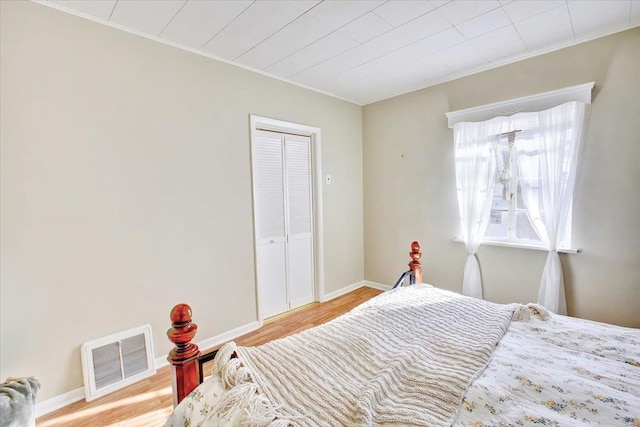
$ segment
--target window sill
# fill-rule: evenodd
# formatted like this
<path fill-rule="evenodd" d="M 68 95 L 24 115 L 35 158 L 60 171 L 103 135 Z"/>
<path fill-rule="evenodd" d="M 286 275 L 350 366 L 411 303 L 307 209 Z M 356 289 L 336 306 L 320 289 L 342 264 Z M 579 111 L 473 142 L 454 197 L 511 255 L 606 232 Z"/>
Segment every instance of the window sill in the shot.
<path fill-rule="evenodd" d="M 520 243 L 501 241 L 497 241 L 483 241 L 481 245 L 497 246 L 518 248 L 523 249 L 528 249 L 544 251 L 548 251 L 548 249 L 544 247 L 535 245 Z M 557 252 L 562 253 L 571 253 L 573 254 L 581 252 L 583 250 L 580 248 L 562 248 L 557 250 Z M 456 236 L 453 241 L 457 242 L 464 243 L 462 239 Z"/>

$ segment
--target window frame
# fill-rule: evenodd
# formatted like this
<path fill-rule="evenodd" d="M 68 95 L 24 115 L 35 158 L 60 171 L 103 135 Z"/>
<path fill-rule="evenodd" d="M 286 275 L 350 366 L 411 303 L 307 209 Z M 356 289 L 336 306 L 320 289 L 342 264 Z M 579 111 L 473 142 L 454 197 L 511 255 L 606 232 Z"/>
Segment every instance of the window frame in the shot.
<path fill-rule="evenodd" d="M 544 250 L 548 250 L 545 244 L 540 240 L 536 241 L 517 237 L 517 216 L 518 212 L 527 212 L 527 208 L 518 208 L 518 184 L 520 180 L 519 176 L 518 167 L 515 156 L 510 153 L 509 158 L 509 168 L 510 172 L 509 189 L 510 197 L 508 203 L 507 216 L 508 214 L 507 229 L 507 233 L 506 237 L 494 236 L 483 236 L 482 243 L 487 245 L 492 243 L 504 246 L 531 247 L 538 247 Z M 559 246 L 559 250 L 564 249 L 571 251 L 573 204 L 569 208 L 567 221 L 563 230 L 565 234 L 563 242 Z M 542 130 L 539 128 L 530 128 L 518 132 L 514 145 L 519 142 L 524 143 L 522 136 L 533 136 Z M 501 184 L 496 180 L 494 186 L 494 190 Z M 535 228 L 529 219 L 529 223 L 535 232 Z M 500 144 L 498 149 L 503 150 Z M 512 147 L 510 151 L 515 150 Z"/>
<path fill-rule="evenodd" d="M 591 93 L 596 82 L 591 82 L 533 95 L 455 111 L 446 113 L 449 128 L 453 128 L 454 124 L 463 121 L 483 121 L 499 116 L 508 116 L 527 111 L 541 111 L 569 101 L 576 101 L 591 105 Z M 482 245 L 499 246 L 548 251 L 547 247 L 543 243 L 537 244 L 531 241 L 501 239 L 494 237 L 483 237 Z M 516 188 L 510 188 L 514 197 L 510 200 L 509 217 L 509 231 L 515 234 L 515 209 L 511 209 L 511 202 L 515 205 L 517 197 Z M 559 247 L 556 251 L 566 253 L 579 253 L 581 249 L 573 246 L 573 242 L 569 239 L 571 243 L 567 246 Z M 568 215 L 569 237 L 571 238 L 573 222 L 573 204 Z M 458 229 L 458 234 L 453 240 L 457 242 L 462 242 Z M 512 181 L 515 182 L 515 172 L 512 177 Z"/>
<path fill-rule="evenodd" d="M 517 202 L 517 185 L 519 180 L 518 175 L 517 163 L 514 156 L 510 154 L 509 159 L 509 167 L 511 174 L 508 184 L 508 191 L 510 195 L 507 205 L 507 230 L 506 237 L 492 236 L 483 235 L 482 243 L 485 244 L 493 243 L 508 246 L 514 245 L 530 247 L 539 247 L 546 250 L 545 244 L 540 240 L 536 241 L 517 237 L 517 228 L 516 219 L 518 210 L 526 212 L 526 209 L 518 209 Z M 497 187 L 502 185 L 497 179 L 494 185 L 494 193 Z"/>

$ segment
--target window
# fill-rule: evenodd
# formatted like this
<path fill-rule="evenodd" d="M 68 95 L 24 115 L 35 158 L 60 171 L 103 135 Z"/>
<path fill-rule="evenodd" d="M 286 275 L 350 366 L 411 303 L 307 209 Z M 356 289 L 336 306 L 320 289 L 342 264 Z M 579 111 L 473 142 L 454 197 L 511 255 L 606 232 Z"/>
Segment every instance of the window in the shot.
<path fill-rule="evenodd" d="M 528 210 L 523 191 L 523 186 L 530 186 L 536 192 L 540 185 L 539 167 L 540 155 L 538 138 L 541 138 L 542 129 L 530 129 L 517 132 L 511 132 L 501 135 L 495 150 L 497 168 L 489 221 L 482 243 L 508 244 L 546 248 L 541 235 L 544 231 L 544 227 L 539 216 Z M 566 221 L 560 225 L 560 249 L 570 249 L 571 241 L 571 230 L 572 206 L 570 206 Z M 573 144 L 570 128 L 565 134 L 565 144 Z M 564 150 L 563 164 L 569 163 L 571 150 Z M 538 195 L 539 200 L 534 202 L 539 207 L 544 207 L 544 202 Z M 548 133 L 551 129 L 543 129 Z"/>
<path fill-rule="evenodd" d="M 551 223 L 564 222 L 558 226 L 555 249 L 565 252 L 578 252 L 571 245 L 572 192 L 577 162 L 577 151 L 582 130 L 582 113 L 574 108 L 560 109 L 555 107 L 573 102 L 589 105 L 594 82 L 535 95 L 447 113 L 449 127 L 454 129 L 456 172 L 461 226 L 457 240 L 465 242 L 472 249 L 480 244 L 489 244 L 542 249 L 548 249 L 546 227 L 542 218 Z M 554 222 L 544 216 L 552 212 L 555 219 L 558 215 L 565 220 Z M 544 199 L 561 192 L 563 197 L 552 202 Z M 551 179 L 549 161 L 554 162 Z M 555 226 L 549 230 L 556 236 Z M 544 210 L 545 204 L 552 208 Z"/>
<path fill-rule="evenodd" d="M 593 83 L 588 83 L 570 88 L 482 107 L 448 113 L 449 124 L 454 129 L 454 153 L 461 239 L 467 250 L 462 289 L 465 295 L 482 298 L 482 283 L 476 254 L 481 244 L 494 241 L 511 246 L 521 246 L 545 249 L 549 251 L 541 279 L 538 303 L 555 313 L 566 314 L 566 309 L 561 262 L 557 251 L 570 246 L 573 193 L 584 117 Z M 551 103 L 540 109 L 536 108 Z"/>

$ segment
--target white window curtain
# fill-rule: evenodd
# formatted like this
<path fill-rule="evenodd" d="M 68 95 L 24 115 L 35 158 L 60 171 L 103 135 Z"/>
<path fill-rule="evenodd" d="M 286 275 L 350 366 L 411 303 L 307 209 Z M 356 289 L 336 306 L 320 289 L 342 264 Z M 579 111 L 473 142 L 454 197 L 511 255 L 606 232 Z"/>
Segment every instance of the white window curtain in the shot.
<path fill-rule="evenodd" d="M 528 214 L 537 232 L 549 250 L 540 285 L 538 303 L 553 312 L 567 315 L 563 275 L 561 263 L 557 250 L 572 203 L 585 106 L 582 102 L 569 102 L 541 112 L 517 114 L 531 122 L 537 122 L 538 136 L 521 144 L 516 143 L 514 147 L 523 197 Z"/>
<path fill-rule="evenodd" d="M 482 299 L 482 286 L 479 265 L 475 254 L 479 248 L 487 227 L 489 219 L 496 173 L 496 158 L 493 152 L 500 138 L 492 128 L 496 122 L 489 121 L 480 123 L 461 122 L 454 125 L 455 159 L 456 178 L 460 220 L 460 237 L 464 242 L 468 253 L 464 269 L 463 288 L 463 294 Z"/>

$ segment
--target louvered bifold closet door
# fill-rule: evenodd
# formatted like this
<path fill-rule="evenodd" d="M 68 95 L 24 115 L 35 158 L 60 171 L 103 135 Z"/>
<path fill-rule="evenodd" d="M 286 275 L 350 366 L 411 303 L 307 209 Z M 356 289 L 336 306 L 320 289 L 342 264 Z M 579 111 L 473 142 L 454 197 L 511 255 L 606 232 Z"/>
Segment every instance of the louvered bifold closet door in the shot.
<path fill-rule="evenodd" d="M 292 309 L 313 302 L 313 262 L 312 219 L 311 174 L 311 142 L 310 137 L 291 135 L 285 135 L 285 168 L 287 224 L 288 243 L 287 247 L 288 261 L 288 280 L 289 308 Z"/>
<path fill-rule="evenodd" d="M 256 222 L 257 274 L 261 315 L 266 318 L 287 311 L 289 307 L 287 294 L 285 205 L 284 167 L 283 136 L 277 133 L 258 131 L 253 143 L 254 203 L 256 211 Z"/>

